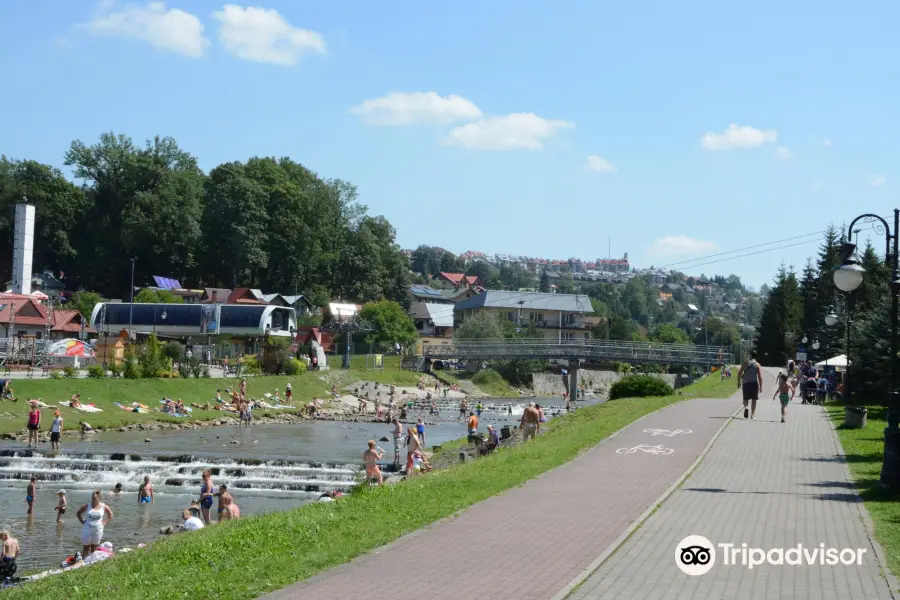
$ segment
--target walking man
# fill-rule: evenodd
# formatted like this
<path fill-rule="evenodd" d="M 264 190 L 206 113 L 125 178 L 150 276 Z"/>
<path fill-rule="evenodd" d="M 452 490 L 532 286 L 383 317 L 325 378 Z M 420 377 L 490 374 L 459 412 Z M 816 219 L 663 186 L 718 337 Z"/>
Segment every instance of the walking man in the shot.
<path fill-rule="evenodd" d="M 753 352 L 749 360 L 742 365 L 739 372 L 739 385 L 743 392 L 744 418 L 754 419 L 757 402 L 763 388 L 762 381 L 762 373 L 760 364 L 756 361 L 757 353 Z M 748 411 L 748 403 L 750 407 Z"/>
<path fill-rule="evenodd" d="M 538 433 L 540 425 L 540 414 L 534 402 L 531 402 L 528 407 L 524 409 L 522 417 L 520 421 L 520 426 L 523 430 L 523 435 L 524 441 L 534 437 Z"/>
<path fill-rule="evenodd" d="M 394 418 L 392 431 L 394 446 L 394 463 L 398 471 L 400 466 L 400 453 L 403 429 L 399 419 Z"/>

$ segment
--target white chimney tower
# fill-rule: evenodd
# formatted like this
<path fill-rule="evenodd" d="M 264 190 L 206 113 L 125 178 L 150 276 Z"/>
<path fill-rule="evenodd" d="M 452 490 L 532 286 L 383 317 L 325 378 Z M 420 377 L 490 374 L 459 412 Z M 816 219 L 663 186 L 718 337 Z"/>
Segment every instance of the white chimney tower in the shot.
<path fill-rule="evenodd" d="M 34 205 L 22 203 L 16 205 L 15 219 L 13 259 L 13 279 L 12 292 L 18 294 L 31 295 L 31 290 L 33 247 L 35 212 Z"/>

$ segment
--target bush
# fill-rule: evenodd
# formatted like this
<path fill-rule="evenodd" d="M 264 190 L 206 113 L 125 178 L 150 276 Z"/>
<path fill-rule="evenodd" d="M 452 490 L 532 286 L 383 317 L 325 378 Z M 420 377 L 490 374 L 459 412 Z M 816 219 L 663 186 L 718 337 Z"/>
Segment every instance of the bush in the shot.
<path fill-rule="evenodd" d="M 123 366 L 119 362 L 115 361 L 108 364 L 108 368 L 113 378 L 118 378 L 122 376 L 123 370 Z"/>
<path fill-rule="evenodd" d="M 204 378 L 211 378 L 211 374 L 208 366 L 204 365 L 202 369 L 201 376 Z"/>
<path fill-rule="evenodd" d="M 63 368 L 63 377 L 68 378 L 76 378 L 77 372 L 75 368 L 71 366 L 67 366 Z"/>
<path fill-rule="evenodd" d="M 62 372 L 57 370 L 53 371 L 52 370 L 49 374 L 50 378 L 53 379 L 57 380 L 62 379 Z"/>
<path fill-rule="evenodd" d="M 660 378 L 648 375 L 629 375 L 616 382 L 611 386 L 609 394 L 609 399 L 644 397 L 657 396 L 665 396 L 673 394 L 673 388 Z"/>
<path fill-rule="evenodd" d="M 91 378 L 101 379 L 106 377 L 107 373 L 103 366 L 99 365 L 92 365 L 87 368 L 88 377 Z"/>
<path fill-rule="evenodd" d="M 174 341 L 169 341 L 163 346 L 162 350 L 163 354 L 174 362 L 180 362 L 183 358 L 185 354 L 185 348 L 181 343 Z"/>
<path fill-rule="evenodd" d="M 504 381 L 501 375 L 492 369 L 484 369 L 477 372 L 472 378 L 473 383 L 480 386 L 495 385 L 500 385 Z"/>
<path fill-rule="evenodd" d="M 242 365 L 242 374 L 251 376 L 256 375 L 262 375 L 262 366 L 259 360 L 254 356 L 248 355 L 241 359 Z"/>
<path fill-rule="evenodd" d="M 202 373 L 203 367 L 201 361 L 196 357 L 192 357 L 189 361 L 189 368 L 192 375 L 196 378 L 200 378 Z"/>
<path fill-rule="evenodd" d="M 182 378 L 189 378 L 191 373 L 191 369 L 189 364 L 183 361 L 178 363 L 178 369 L 177 374 Z"/>
<path fill-rule="evenodd" d="M 289 376 L 300 375 L 306 372 L 307 368 L 306 363 L 295 358 L 292 358 L 284 363 L 283 370 L 284 374 Z"/>
<path fill-rule="evenodd" d="M 137 379 L 141 377 L 141 370 L 139 365 L 137 359 L 133 357 L 130 357 L 125 360 L 123 371 L 123 374 L 126 379 Z"/>

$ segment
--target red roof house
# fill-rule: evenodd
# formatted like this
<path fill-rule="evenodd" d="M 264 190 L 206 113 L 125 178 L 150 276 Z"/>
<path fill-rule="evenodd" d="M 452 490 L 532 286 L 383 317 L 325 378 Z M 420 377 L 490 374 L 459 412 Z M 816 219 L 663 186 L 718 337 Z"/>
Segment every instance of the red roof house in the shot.
<path fill-rule="evenodd" d="M 467 275 L 460 273 L 453 273 L 441 272 L 439 277 L 457 287 L 465 285 L 472 287 L 481 287 L 483 284 L 477 276 L 471 275 Z"/>

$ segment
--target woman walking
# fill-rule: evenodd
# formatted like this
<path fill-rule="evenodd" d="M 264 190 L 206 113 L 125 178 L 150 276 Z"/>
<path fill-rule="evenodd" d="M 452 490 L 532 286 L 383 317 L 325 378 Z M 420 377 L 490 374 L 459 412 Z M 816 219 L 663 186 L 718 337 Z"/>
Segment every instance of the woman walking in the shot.
<path fill-rule="evenodd" d="M 101 543 L 104 531 L 104 526 L 114 517 L 111 509 L 101 501 L 101 493 L 98 489 L 92 493 L 90 502 L 79 509 L 76 516 L 83 525 L 81 539 L 83 547 L 82 556 L 86 557 L 97 549 Z"/>
<path fill-rule="evenodd" d="M 203 474 L 203 483 L 201 487 L 200 498 L 200 503 L 201 511 L 204 522 L 208 525 L 211 523 L 210 518 L 210 510 L 213 504 L 213 498 L 215 494 L 214 485 L 212 479 L 211 471 L 207 470 Z"/>

